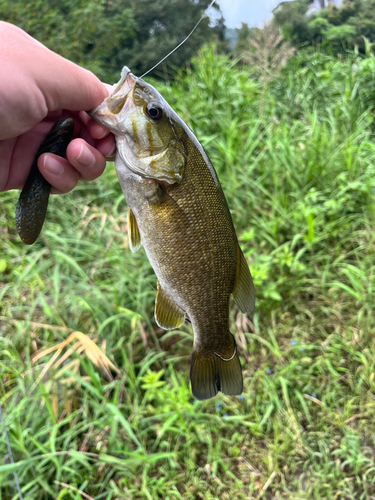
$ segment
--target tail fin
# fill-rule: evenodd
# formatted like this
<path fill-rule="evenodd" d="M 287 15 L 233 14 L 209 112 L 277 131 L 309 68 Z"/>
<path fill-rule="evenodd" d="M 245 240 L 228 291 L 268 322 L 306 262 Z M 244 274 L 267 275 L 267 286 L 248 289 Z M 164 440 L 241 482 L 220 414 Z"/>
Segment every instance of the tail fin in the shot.
<path fill-rule="evenodd" d="M 191 358 L 190 375 L 191 387 L 193 395 L 197 400 L 205 400 L 213 397 L 220 391 L 227 395 L 240 395 L 243 389 L 242 372 L 235 342 L 234 340 L 234 354 L 227 360 L 218 353 L 212 352 L 202 352 L 194 351 Z"/>

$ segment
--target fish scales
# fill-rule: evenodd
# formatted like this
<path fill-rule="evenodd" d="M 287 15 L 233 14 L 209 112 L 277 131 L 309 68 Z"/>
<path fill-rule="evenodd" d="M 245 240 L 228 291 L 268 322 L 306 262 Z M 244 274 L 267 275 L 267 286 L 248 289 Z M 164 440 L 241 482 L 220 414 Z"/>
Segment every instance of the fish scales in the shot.
<path fill-rule="evenodd" d="M 229 298 L 233 290 L 236 274 L 236 249 L 237 241 L 233 225 L 223 199 L 220 187 L 216 185 L 201 156 L 194 154 L 194 146 L 186 143 L 187 159 L 184 177 L 180 184 L 173 184 L 166 187 L 166 191 L 169 196 L 162 204 L 150 205 L 139 192 L 139 185 L 146 180 L 135 175 L 122 163 L 117 168 L 126 200 L 133 211 L 138 224 L 141 237 L 146 253 L 162 287 L 188 315 L 192 323 L 197 347 L 205 350 L 207 342 L 201 340 L 202 334 L 206 341 L 209 336 L 209 345 L 219 351 L 222 346 L 228 343 L 228 320 Z M 233 347 L 229 338 L 229 350 Z"/>
<path fill-rule="evenodd" d="M 242 375 L 235 341 L 229 330 L 229 307 L 231 293 L 243 312 L 248 313 L 254 308 L 255 294 L 250 272 L 239 246 L 228 206 L 215 171 L 201 145 L 192 132 L 155 89 L 130 73 L 125 67 L 121 79 L 110 97 L 90 113 L 92 117 L 109 127 L 116 134 L 117 150 L 115 165 L 120 184 L 129 207 L 129 239 L 133 251 L 142 244 L 158 279 L 155 313 L 157 323 L 163 328 L 172 329 L 180 326 L 186 316 L 191 320 L 194 334 L 194 345 L 190 373 L 192 392 L 197 399 L 206 399 L 215 395 L 219 390 L 231 396 L 242 392 Z"/>

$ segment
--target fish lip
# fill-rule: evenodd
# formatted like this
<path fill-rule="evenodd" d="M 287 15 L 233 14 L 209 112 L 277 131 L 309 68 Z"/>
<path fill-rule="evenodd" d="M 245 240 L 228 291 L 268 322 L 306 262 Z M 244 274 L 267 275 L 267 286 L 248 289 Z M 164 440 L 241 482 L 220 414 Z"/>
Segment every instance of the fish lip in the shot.
<path fill-rule="evenodd" d="M 136 77 L 131 72 L 127 66 L 124 66 L 122 70 L 119 82 L 113 86 L 113 92 L 107 97 L 104 100 L 101 104 L 87 112 L 88 115 L 96 121 L 106 126 L 111 129 L 116 126 L 113 124 L 116 120 L 110 109 L 110 102 L 115 97 L 120 97 L 125 100 L 134 87 L 136 81 Z"/>
<path fill-rule="evenodd" d="M 131 74 L 131 70 L 126 66 L 125 65 L 122 69 L 120 79 L 118 83 L 116 85 L 115 83 L 114 89 L 111 95 L 111 97 L 115 95 L 116 93 L 120 91 L 123 86 L 130 75 L 133 77 L 133 87 L 134 85 L 134 75 Z"/>

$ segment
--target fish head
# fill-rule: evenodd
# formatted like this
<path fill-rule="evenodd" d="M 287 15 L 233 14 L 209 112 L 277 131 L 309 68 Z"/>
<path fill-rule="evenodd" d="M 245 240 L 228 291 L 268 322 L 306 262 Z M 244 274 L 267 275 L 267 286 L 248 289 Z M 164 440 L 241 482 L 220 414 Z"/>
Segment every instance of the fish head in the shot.
<path fill-rule="evenodd" d="M 186 160 L 185 147 L 182 138 L 182 130 L 178 117 L 164 99 L 151 85 L 136 77 L 125 67 L 122 72 L 120 81 L 115 85 L 112 94 L 104 100 L 102 104 L 90 111 L 89 115 L 97 121 L 108 127 L 116 135 L 117 153 L 123 162 L 134 172 L 142 176 L 173 184 L 182 180 Z"/>

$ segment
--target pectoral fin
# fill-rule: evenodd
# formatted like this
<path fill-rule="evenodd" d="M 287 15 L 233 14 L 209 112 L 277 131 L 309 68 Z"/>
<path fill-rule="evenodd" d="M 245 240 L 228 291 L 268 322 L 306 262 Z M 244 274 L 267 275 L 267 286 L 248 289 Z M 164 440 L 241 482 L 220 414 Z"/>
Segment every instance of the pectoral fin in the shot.
<path fill-rule="evenodd" d="M 255 291 L 253 282 L 249 268 L 245 258 L 239 246 L 238 248 L 237 267 L 236 280 L 232 295 L 236 303 L 242 312 L 245 314 L 251 313 L 253 311 L 255 304 Z"/>
<path fill-rule="evenodd" d="M 165 293 L 158 282 L 157 285 L 157 292 L 155 304 L 155 318 L 158 325 L 159 326 L 164 329 L 169 330 L 180 327 L 184 323 L 185 315 L 181 308 Z"/>
<path fill-rule="evenodd" d="M 134 252 L 140 248 L 141 244 L 141 238 L 138 227 L 137 222 L 133 213 L 131 209 L 129 207 L 128 210 L 128 230 L 129 246 L 132 252 Z"/>

